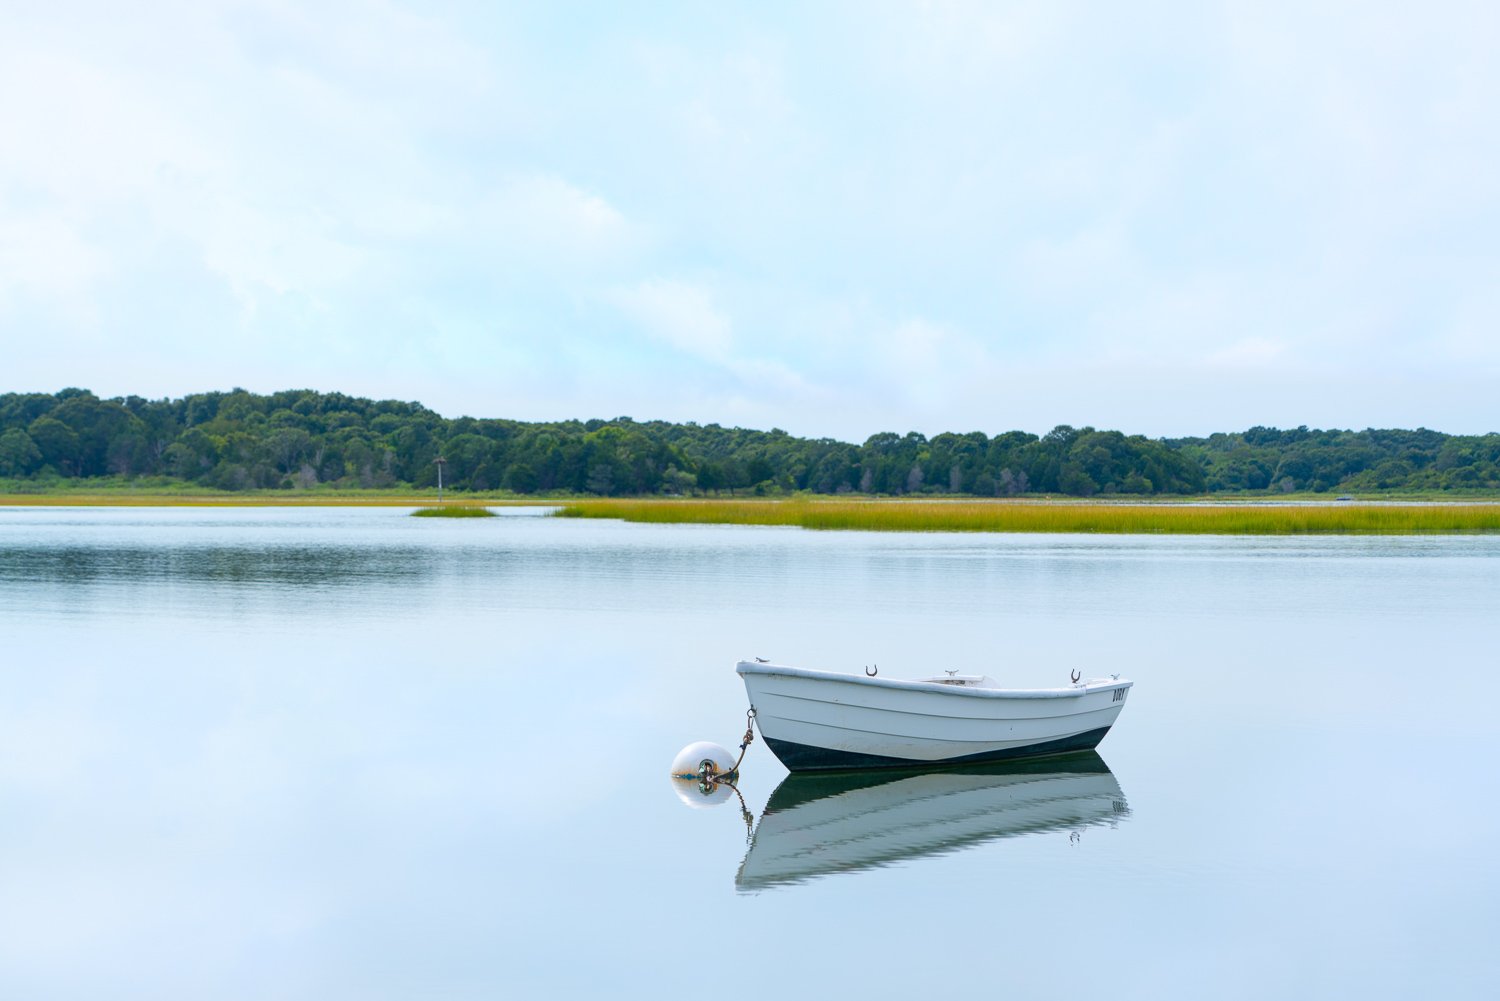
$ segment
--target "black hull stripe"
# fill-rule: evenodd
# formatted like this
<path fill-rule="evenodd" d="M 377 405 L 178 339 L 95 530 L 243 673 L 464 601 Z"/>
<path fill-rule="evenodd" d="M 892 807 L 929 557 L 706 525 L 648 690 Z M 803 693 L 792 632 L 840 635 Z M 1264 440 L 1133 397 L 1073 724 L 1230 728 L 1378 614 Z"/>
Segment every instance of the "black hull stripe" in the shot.
<path fill-rule="evenodd" d="M 1068 737 L 1017 747 L 1006 748 L 938 760 L 911 759 L 867 754 L 823 748 L 765 737 L 766 744 L 781 762 L 792 772 L 843 769 L 938 767 L 950 765 L 969 764 L 1009 760 L 1093 749 L 1100 743 L 1111 727 L 1106 726 Z"/>

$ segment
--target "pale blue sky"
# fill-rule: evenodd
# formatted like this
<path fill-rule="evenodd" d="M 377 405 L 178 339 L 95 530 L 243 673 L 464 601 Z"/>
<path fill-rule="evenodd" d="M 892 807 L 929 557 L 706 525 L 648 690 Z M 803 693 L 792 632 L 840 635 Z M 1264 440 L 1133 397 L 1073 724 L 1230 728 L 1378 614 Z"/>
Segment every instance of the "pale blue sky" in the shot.
<path fill-rule="evenodd" d="M 543 419 L 625 415 L 765 427 L 858 440 L 879 430 L 1045 430 L 1060 422 L 1174 436 L 1268 424 L 1500 431 L 1500 6 L 1480 3 L 689 3 L 669 5 L 344 2 L 0 3 L 0 389 L 173 395 L 218 388 L 313 388 L 421 401 L 445 414 Z"/>

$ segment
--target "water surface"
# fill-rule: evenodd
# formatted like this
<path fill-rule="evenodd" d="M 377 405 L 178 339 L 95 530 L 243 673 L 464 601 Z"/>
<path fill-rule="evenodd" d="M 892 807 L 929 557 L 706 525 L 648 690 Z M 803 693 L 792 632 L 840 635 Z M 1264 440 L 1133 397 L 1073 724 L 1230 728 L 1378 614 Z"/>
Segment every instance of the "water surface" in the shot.
<path fill-rule="evenodd" d="M 401 509 L 50 509 L 0 509 L 0 996 L 38 998 L 692 997 L 774 989 L 781 997 L 1028 996 L 1190 997 L 1490 995 L 1500 914 L 1491 722 L 1484 687 L 1500 600 L 1500 538 L 1480 537 L 1256 539 L 807 533 L 798 529 L 643 525 L 536 517 L 523 509 L 492 520 L 409 519 Z M 737 742 L 745 708 L 734 660 L 755 655 L 808 666 L 913 676 L 949 668 L 1054 686 L 1073 668 L 1134 678 L 1131 703 L 1095 758 L 1027 772 L 808 785 L 792 780 L 760 743 L 748 755 L 740 803 L 687 810 L 665 777 L 675 751 L 697 738 Z"/>

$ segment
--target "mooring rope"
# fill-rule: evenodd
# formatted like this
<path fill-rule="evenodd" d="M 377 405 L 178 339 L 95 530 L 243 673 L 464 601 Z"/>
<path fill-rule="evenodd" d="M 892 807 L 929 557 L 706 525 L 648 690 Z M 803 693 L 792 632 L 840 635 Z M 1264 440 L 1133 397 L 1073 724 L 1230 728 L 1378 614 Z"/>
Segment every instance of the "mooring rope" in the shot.
<path fill-rule="evenodd" d="M 744 758 L 748 748 L 754 739 L 754 721 L 756 717 L 756 708 L 752 705 L 747 712 L 747 728 L 739 746 L 740 754 L 734 765 L 723 772 L 714 771 L 714 762 L 708 759 L 701 762 L 697 776 L 701 783 L 715 783 L 724 781 L 738 774 L 739 767 Z"/>
<path fill-rule="evenodd" d="M 738 773 L 739 767 L 744 758 L 748 748 L 754 739 L 754 723 L 757 713 L 755 708 L 752 704 L 746 712 L 747 727 L 740 746 L 740 754 L 734 765 L 727 774 L 733 775 Z"/>

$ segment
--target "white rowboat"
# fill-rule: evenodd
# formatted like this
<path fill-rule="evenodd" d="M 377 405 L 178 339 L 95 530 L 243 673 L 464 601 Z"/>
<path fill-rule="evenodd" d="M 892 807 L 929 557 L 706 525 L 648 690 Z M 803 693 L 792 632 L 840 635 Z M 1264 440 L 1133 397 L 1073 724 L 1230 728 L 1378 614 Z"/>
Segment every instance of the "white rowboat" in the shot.
<path fill-rule="evenodd" d="M 1045 689 L 1004 689 L 985 677 L 951 673 L 921 680 L 902 680 L 815 670 L 742 660 L 737 666 L 756 714 L 756 725 L 773 753 L 793 772 L 838 768 L 904 767 L 986 762 L 1091 749 L 1098 745 L 1121 712 L 1133 682 L 1116 678 L 1082 680 L 1064 687 Z"/>

